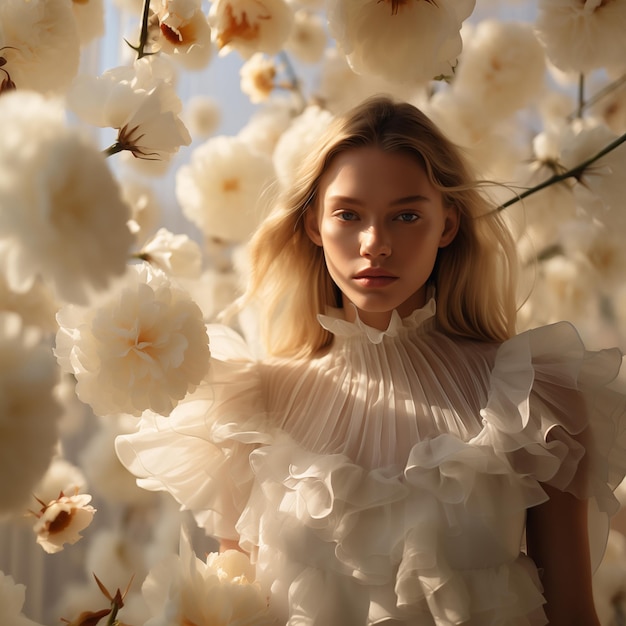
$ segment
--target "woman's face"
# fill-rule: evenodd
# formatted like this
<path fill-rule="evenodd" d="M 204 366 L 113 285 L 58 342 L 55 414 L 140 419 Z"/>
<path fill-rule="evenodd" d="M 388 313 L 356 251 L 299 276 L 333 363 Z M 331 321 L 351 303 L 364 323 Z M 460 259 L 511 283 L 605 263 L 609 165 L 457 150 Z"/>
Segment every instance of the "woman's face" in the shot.
<path fill-rule="evenodd" d="M 432 272 L 439 248 L 448 245 L 457 233 L 459 217 L 456 208 L 443 206 L 442 194 L 433 187 L 420 163 L 407 154 L 399 152 L 385 152 L 375 147 L 353 148 L 336 156 L 320 180 L 317 211 L 309 211 L 305 222 L 308 235 L 315 244 L 322 247 L 329 273 L 342 293 L 346 319 L 353 321 L 355 317 L 354 305 L 362 321 L 371 326 L 383 330 L 387 328 L 394 308 L 403 318 L 425 304 L 425 285 Z"/>

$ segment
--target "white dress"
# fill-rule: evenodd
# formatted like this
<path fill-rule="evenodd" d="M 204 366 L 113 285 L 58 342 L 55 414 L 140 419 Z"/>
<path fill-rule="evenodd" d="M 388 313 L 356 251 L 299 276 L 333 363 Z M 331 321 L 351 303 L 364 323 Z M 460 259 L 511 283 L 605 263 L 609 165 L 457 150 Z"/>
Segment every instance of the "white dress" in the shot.
<path fill-rule="evenodd" d="M 295 626 L 435 625 L 511 626 L 546 623 L 540 580 L 533 562 L 522 552 L 526 509 L 548 499 L 541 482 L 591 500 L 592 527 L 600 532 L 591 540 L 596 564 L 602 554 L 607 528 L 598 528 L 600 513 L 613 514 L 619 506 L 612 492 L 626 472 L 625 396 L 605 387 L 617 376 L 622 357 L 618 349 L 587 352 L 573 326 L 563 322 L 520 334 L 500 345 L 452 338 L 436 330 L 434 300 L 402 320 L 395 312 L 386 332 L 341 319 L 339 310 L 318 319 L 336 337 L 330 350 L 314 360 L 253 360 L 240 336 L 224 326 L 209 326 L 213 362 L 208 381 L 176 408 L 170 417 L 143 415 L 138 433 L 117 438 L 118 457 L 146 489 L 169 491 L 210 535 L 237 540 L 256 559 L 258 577 L 271 588 L 271 604 L 282 625 Z"/>

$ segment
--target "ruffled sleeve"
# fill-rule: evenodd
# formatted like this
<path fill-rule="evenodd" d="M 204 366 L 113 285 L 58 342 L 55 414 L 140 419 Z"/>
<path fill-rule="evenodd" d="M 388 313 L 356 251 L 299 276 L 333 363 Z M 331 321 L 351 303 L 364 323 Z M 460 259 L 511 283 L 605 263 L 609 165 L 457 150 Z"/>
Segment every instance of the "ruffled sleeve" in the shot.
<path fill-rule="evenodd" d="M 249 498 L 253 477 L 249 462 L 250 451 L 269 440 L 261 427 L 265 417 L 258 364 L 252 359 L 244 342 L 235 332 L 221 325 L 209 325 L 208 330 L 211 343 L 212 360 L 209 375 L 196 391 L 188 395 L 166 418 L 147 411 L 142 417 L 137 432 L 116 438 L 116 451 L 122 464 L 137 477 L 139 486 L 152 491 L 167 491 L 181 504 L 181 508 L 192 510 L 198 524 L 211 535 L 225 539 L 238 539 L 235 525 Z"/>
<path fill-rule="evenodd" d="M 487 405 L 481 412 L 484 428 L 472 443 L 491 445 L 500 458 L 506 459 L 516 473 L 532 481 L 538 481 L 592 502 L 591 510 L 612 515 L 619 509 L 619 502 L 612 493 L 626 475 L 626 396 L 612 387 L 618 374 L 622 361 L 622 354 L 617 348 L 595 351 L 587 351 L 576 329 L 566 321 L 522 333 L 503 343 L 496 355 Z"/>

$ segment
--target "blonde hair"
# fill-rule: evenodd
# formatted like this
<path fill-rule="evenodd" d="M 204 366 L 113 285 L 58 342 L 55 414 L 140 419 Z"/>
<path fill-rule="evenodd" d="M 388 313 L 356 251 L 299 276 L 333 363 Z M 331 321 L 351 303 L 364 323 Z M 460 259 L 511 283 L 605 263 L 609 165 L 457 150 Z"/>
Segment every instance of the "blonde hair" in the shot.
<path fill-rule="evenodd" d="M 386 97 L 378 96 L 369 99 L 334 121 L 297 170 L 292 187 L 284 192 L 251 241 L 250 252 L 252 274 L 245 300 L 253 300 L 259 307 L 264 338 L 270 354 L 285 356 L 313 356 L 332 342 L 332 335 L 320 326 L 316 316 L 330 306 L 340 306 L 339 294 L 326 268 L 323 251 L 310 240 L 305 230 L 304 215 L 307 210 L 317 210 L 319 182 L 334 157 L 347 150 L 361 147 L 374 146 L 384 151 L 405 153 L 415 156 L 423 166 L 432 184 L 442 192 L 444 205 L 457 207 L 460 218 L 459 229 L 452 243 L 440 249 L 430 281 L 435 286 L 437 306 L 436 320 L 439 329 L 452 335 L 493 342 L 502 341 L 513 335 L 516 315 L 515 300 L 516 257 L 514 243 L 506 226 L 491 203 L 485 198 L 460 151 L 420 110 L 407 103 L 397 103 Z"/>

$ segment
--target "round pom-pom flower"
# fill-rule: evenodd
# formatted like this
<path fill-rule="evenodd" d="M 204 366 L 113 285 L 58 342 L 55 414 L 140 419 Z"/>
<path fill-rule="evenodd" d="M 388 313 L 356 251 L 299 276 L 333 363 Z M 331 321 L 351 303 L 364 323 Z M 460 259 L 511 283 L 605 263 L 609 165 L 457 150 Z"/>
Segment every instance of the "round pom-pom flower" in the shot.
<path fill-rule="evenodd" d="M 125 283 L 103 302 L 89 308 L 69 305 L 59 311 L 57 318 L 60 326 L 56 339 L 55 355 L 62 368 L 76 376 L 76 393 L 82 401 L 89 404 L 97 415 L 125 413 L 137 416 L 147 409 L 167 416 L 181 399 L 198 385 L 208 371 L 210 354 L 206 330 L 201 310 L 186 291 L 173 285 L 165 274 L 146 265 L 130 267 Z"/>

